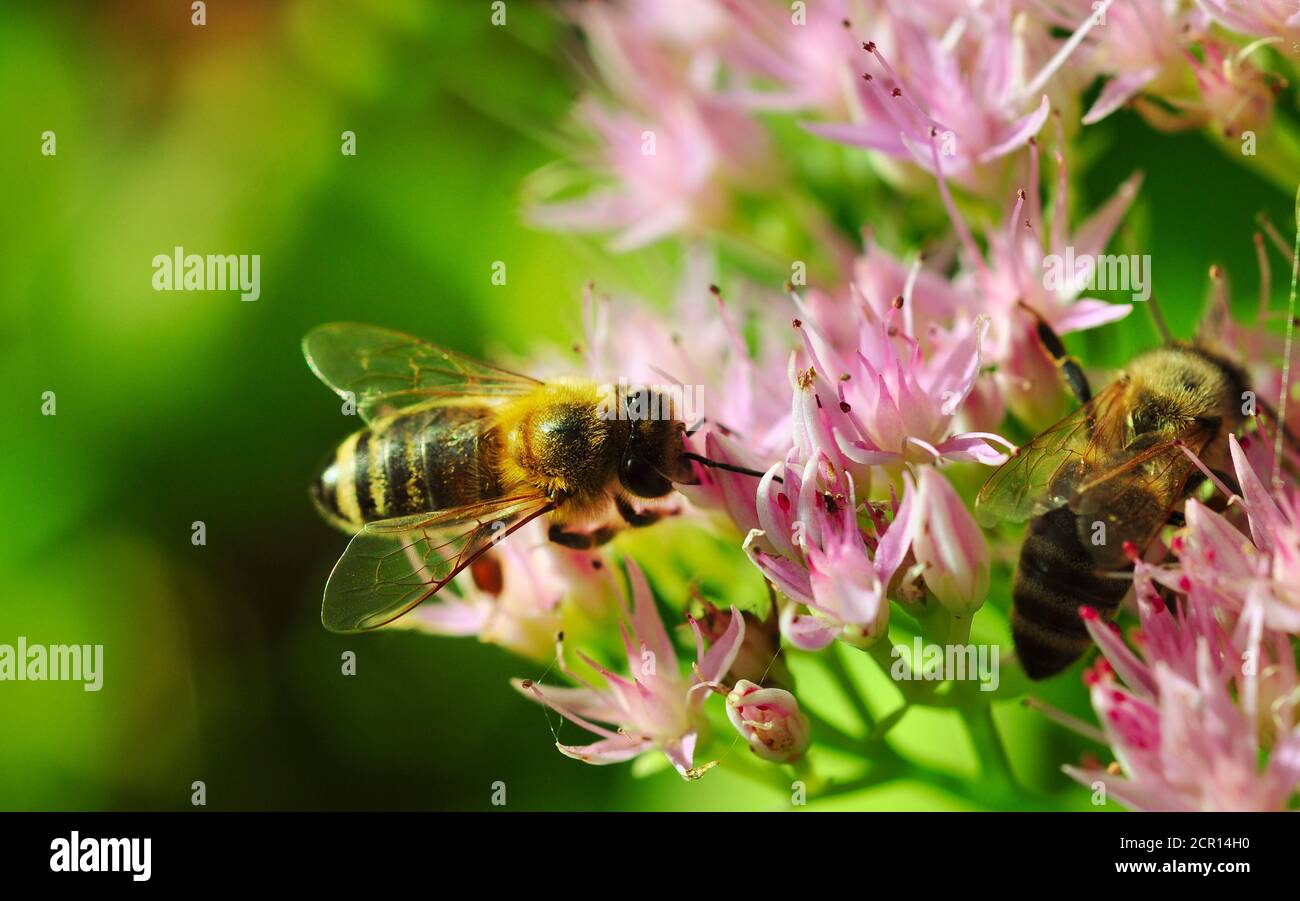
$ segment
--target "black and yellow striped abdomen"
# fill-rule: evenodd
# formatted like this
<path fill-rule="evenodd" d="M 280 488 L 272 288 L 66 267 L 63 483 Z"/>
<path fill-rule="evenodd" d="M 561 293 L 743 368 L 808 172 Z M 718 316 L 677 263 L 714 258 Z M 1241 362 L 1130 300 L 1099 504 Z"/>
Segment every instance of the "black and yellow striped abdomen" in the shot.
<path fill-rule="evenodd" d="M 366 522 L 451 508 L 502 496 L 496 465 L 501 450 L 492 408 L 467 405 L 450 405 L 412 411 L 380 419 L 344 440 L 314 482 L 311 493 L 320 513 L 337 526 L 354 531 Z"/>
<path fill-rule="evenodd" d="M 1033 679 L 1044 679 L 1062 671 L 1084 654 L 1091 642 L 1079 610 L 1081 606 L 1092 606 L 1106 619 L 1113 617 L 1131 584 L 1129 580 L 1106 577 L 1108 571 L 1100 569 L 1079 531 L 1079 518 L 1068 508 L 1062 507 L 1031 520 L 1020 555 L 1013 592 L 1012 631 L 1017 654 L 1027 675 Z"/>

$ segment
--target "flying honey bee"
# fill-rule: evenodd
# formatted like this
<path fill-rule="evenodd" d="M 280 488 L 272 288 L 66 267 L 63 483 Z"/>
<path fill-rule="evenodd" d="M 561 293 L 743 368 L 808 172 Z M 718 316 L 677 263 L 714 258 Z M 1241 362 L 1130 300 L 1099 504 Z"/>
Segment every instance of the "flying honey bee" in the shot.
<path fill-rule="evenodd" d="M 677 484 L 697 484 L 691 462 L 757 476 L 761 473 L 713 461 L 686 450 L 687 429 L 670 395 L 647 387 L 620 398 L 616 389 L 579 379 L 541 381 L 478 361 L 405 334 L 369 325 L 338 323 L 316 327 L 303 340 L 304 356 L 319 379 L 345 399 L 353 400 L 366 427 L 344 439 L 310 489 L 317 508 L 330 523 L 355 534 L 327 581 L 322 608 L 322 623 L 333 632 L 365 631 L 390 623 L 439 591 L 461 572 L 486 560 L 492 547 L 535 519 L 547 517 L 549 539 L 569 548 L 590 548 L 613 538 L 612 511 L 630 526 L 649 526 L 665 513 L 653 503 L 667 497 Z"/>
<path fill-rule="evenodd" d="M 1212 473 L 1230 470 L 1228 436 L 1244 425 L 1243 404 L 1247 387 L 1243 371 L 1203 343 L 1171 342 L 1137 356 L 1114 381 L 1093 398 L 1080 366 L 1067 356 L 1058 336 L 1040 319 L 1037 334 L 1083 405 L 1024 446 L 991 475 L 977 497 L 976 512 L 982 522 L 1030 520 L 1018 563 L 1012 595 L 1012 633 L 1019 659 L 1030 679 L 1044 679 L 1062 671 L 1085 653 L 1091 643 L 1079 610 L 1086 604 L 1111 619 L 1132 583 L 1121 574 L 1132 569 L 1132 554 L 1141 554 L 1176 514 L 1181 503 L 1203 476 L 1183 448 L 1197 455 Z"/>

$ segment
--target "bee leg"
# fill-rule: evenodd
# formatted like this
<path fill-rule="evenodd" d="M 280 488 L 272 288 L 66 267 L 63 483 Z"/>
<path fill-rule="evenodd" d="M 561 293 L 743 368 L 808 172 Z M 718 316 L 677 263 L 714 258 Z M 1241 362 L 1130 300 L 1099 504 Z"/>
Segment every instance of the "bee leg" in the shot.
<path fill-rule="evenodd" d="M 608 543 L 617 533 L 617 529 L 610 526 L 603 526 L 592 532 L 579 532 L 567 531 L 561 524 L 555 523 L 548 528 L 548 540 L 568 548 L 578 550 L 588 550 Z"/>
<path fill-rule="evenodd" d="M 592 548 L 595 543 L 593 535 L 588 533 L 566 531 L 563 526 L 557 523 L 552 523 L 548 530 L 548 540 L 568 548 L 578 550 L 586 550 Z"/>
<path fill-rule="evenodd" d="M 649 509 L 642 511 L 637 511 L 627 499 L 621 496 L 616 496 L 614 500 L 617 511 L 624 521 L 632 527 L 642 527 L 652 525 L 669 513 L 659 510 Z"/>
<path fill-rule="evenodd" d="M 1077 360 L 1070 356 L 1059 336 L 1043 318 L 1030 306 L 1022 302 L 1019 306 L 1035 319 L 1035 329 L 1038 339 L 1061 373 L 1068 387 L 1082 405 L 1091 401 L 1092 393 L 1087 378 Z"/>

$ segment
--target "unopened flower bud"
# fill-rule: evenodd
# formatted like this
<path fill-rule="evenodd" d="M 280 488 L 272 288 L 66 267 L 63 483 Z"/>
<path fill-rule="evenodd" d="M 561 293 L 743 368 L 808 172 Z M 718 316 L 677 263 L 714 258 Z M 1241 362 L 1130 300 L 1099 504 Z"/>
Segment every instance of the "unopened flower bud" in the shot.
<path fill-rule="evenodd" d="M 732 723 L 749 744 L 754 753 L 767 760 L 780 763 L 790 763 L 800 758 L 810 743 L 810 725 L 808 719 L 800 710 L 797 700 L 790 692 L 775 688 L 764 688 L 747 680 L 739 680 L 727 698 L 727 714 Z"/>
<path fill-rule="evenodd" d="M 925 583 L 943 606 L 953 615 L 970 615 L 980 608 L 986 599 L 990 577 L 989 553 L 984 536 L 963 502 L 946 479 L 932 467 L 922 468 L 918 483 L 919 515 L 914 525 L 912 548 L 917 561 L 922 565 Z"/>

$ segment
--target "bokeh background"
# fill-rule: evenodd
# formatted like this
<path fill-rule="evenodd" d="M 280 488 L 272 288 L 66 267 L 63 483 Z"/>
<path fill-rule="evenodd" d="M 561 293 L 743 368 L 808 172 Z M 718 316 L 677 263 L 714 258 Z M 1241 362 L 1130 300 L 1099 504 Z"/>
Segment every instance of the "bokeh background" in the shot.
<path fill-rule="evenodd" d="M 104 644 L 104 689 L 90 694 L 75 683 L 0 683 L 0 809 L 189 809 L 192 781 L 205 781 L 209 809 L 490 809 L 491 783 L 506 781 L 510 809 L 777 809 L 790 800 L 723 767 L 688 785 L 669 771 L 636 779 L 628 767 L 590 767 L 558 755 L 545 713 L 510 690 L 506 679 L 542 671 L 492 646 L 401 631 L 343 639 L 319 626 L 320 589 L 346 539 L 318 521 L 305 492 L 315 465 L 353 425 L 303 364 L 298 341 L 312 325 L 335 319 L 376 321 L 476 354 L 524 354 L 579 337 L 581 287 L 590 280 L 665 305 L 675 284 L 671 250 L 618 259 L 594 244 L 529 230 L 520 222 L 521 182 L 558 155 L 557 136 L 576 91 L 570 34 L 541 3 L 510 2 L 508 27 L 492 27 L 488 2 L 395 0 L 209 3 L 206 27 L 191 26 L 188 2 L 4 3 L 0 17 L 0 366 L 5 388 L 0 496 L 0 642 Z M 1287 223 L 1291 199 L 1198 135 L 1159 135 L 1125 113 L 1085 133 L 1076 202 L 1086 210 L 1137 168 L 1148 176 L 1119 247 L 1153 256 L 1157 293 L 1176 332 L 1188 334 L 1200 310 L 1210 263 L 1225 265 L 1243 310 L 1253 308 L 1257 279 L 1251 235 L 1258 211 Z M 908 779 L 809 806 L 864 809 L 1089 808 L 1087 794 L 1060 775 L 1058 765 L 1093 749 L 1013 702 L 995 709 L 1024 793 L 977 801 Z M 234 293 L 153 292 L 151 258 L 180 244 L 192 252 L 261 254 L 262 299 L 242 304 Z M 976 764 L 953 714 L 917 710 L 895 732 L 905 753 L 944 771 L 969 776 Z M 1071 343 L 1091 365 L 1111 365 L 1155 340 L 1148 321 L 1137 316 Z M 1054 704 L 1091 718 L 1078 678 L 1059 678 L 1040 693 Z M 1007 573 L 996 572 L 988 628 L 1005 630 Z M 904 213 L 901 199 L 873 206 L 868 218 L 881 223 Z M 849 658 L 872 700 L 889 689 Z M 41 416 L 42 392 L 57 392 L 57 416 Z M 357 676 L 341 675 L 340 654 L 357 652 Z M 340 154 L 342 131 L 356 132 L 357 155 Z M 507 285 L 490 282 L 494 260 L 508 262 Z M 45 130 L 57 133 L 57 156 L 40 155 Z M 206 523 L 207 545 L 191 545 L 193 521 Z M 847 188 L 878 197 L 865 174 Z M 829 691 L 825 715 L 843 715 Z"/>

